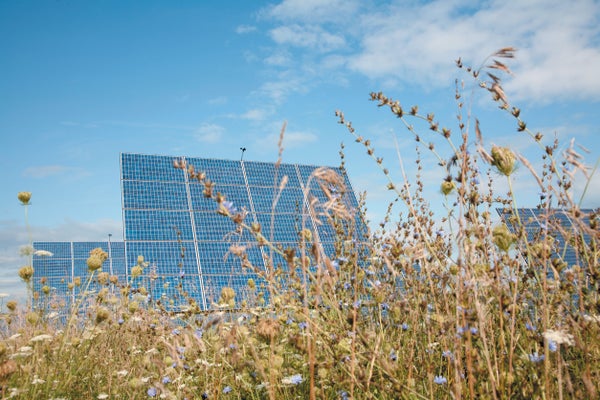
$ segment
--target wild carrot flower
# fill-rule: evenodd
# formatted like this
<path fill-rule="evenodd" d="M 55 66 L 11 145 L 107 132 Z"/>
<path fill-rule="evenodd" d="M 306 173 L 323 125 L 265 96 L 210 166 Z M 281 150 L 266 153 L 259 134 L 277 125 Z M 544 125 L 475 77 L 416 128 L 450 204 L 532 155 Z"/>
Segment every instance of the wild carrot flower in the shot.
<path fill-rule="evenodd" d="M 49 251 L 45 250 L 35 250 L 33 253 L 33 255 L 43 257 L 52 257 L 53 255 L 53 253 Z"/>
<path fill-rule="evenodd" d="M 574 340 L 573 335 L 561 331 L 553 330 L 548 330 L 543 333 L 544 338 L 548 341 L 556 342 L 554 344 L 566 344 L 570 346 L 574 345 Z"/>
<path fill-rule="evenodd" d="M 32 255 L 33 253 L 34 255 L 35 249 L 30 245 L 24 245 L 19 248 L 19 254 L 22 256 L 27 257 Z"/>

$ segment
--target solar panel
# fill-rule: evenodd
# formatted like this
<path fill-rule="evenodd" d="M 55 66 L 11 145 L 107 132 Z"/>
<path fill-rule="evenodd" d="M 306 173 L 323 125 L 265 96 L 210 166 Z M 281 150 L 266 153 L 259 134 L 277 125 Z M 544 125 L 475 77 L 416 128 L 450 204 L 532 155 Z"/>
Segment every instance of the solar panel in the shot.
<path fill-rule="evenodd" d="M 44 242 L 40 241 L 32 243 L 35 250 L 44 250 L 52 253 L 52 256 L 41 256 L 34 253 L 33 258 L 34 275 L 33 280 L 33 291 L 39 295 L 34 300 L 34 307 L 65 311 L 73 303 L 85 286 L 88 292 L 98 291 L 99 285 L 97 281 L 92 281 L 89 286 L 85 285 L 89 275 L 87 261 L 90 251 L 95 248 L 102 248 L 109 256 L 103 267 L 103 271 L 118 278 L 123 283 L 126 275 L 125 252 L 124 242 Z M 77 277 L 83 285 L 73 285 Z M 44 294 L 42 288 L 46 286 L 49 290 L 49 294 Z"/>
<path fill-rule="evenodd" d="M 321 167 L 306 165 L 132 154 L 121 154 L 121 173 L 125 256 L 127 266 L 135 265 L 138 255 L 142 255 L 160 278 L 161 288 L 150 293 L 152 300 L 175 309 L 185 306 L 192 300 L 204 311 L 215 307 L 223 287 L 231 287 L 236 291 L 236 302 L 256 300 L 261 295 L 268 302 L 268 294 L 261 286 L 264 281 L 262 275 L 272 255 L 270 251 L 260 246 L 254 236 L 226 217 L 217 213 L 218 205 L 214 199 L 205 196 L 205 185 L 191 176 L 187 168 L 173 168 L 174 159 L 204 173 L 207 179 L 214 183 L 213 193 L 221 193 L 239 211 L 245 213 L 246 224 L 260 223 L 262 236 L 284 249 L 298 247 L 300 229 L 310 229 L 320 242 L 326 255 L 334 256 L 335 229 L 327 222 L 327 209 L 313 206 L 312 199 L 317 199 L 316 204 L 323 204 L 337 196 L 352 213 L 352 223 L 357 226 L 355 236 L 357 241 L 368 231 L 357 210 L 358 204 L 345 171 L 339 168 L 332 168 L 345 184 L 346 191 L 341 194 L 342 186 L 320 182 L 315 176 Z M 244 246 L 248 262 L 244 263 L 230 251 L 232 246 Z M 282 256 L 274 256 L 272 265 L 286 266 Z M 252 289 L 248 284 L 249 280 L 255 281 L 257 289 Z M 283 178 L 287 181 L 284 187 L 280 187 Z M 138 279 L 141 286 L 144 279 Z"/>
<path fill-rule="evenodd" d="M 520 225 L 524 228 L 527 236 L 528 243 L 534 243 L 538 240 L 548 236 L 553 239 L 552 253 L 548 259 L 557 259 L 563 262 L 569 267 L 576 265 L 584 266 L 585 262 L 581 259 L 571 241 L 581 236 L 586 243 L 590 244 L 590 236 L 587 230 L 581 227 L 590 227 L 590 217 L 598 218 L 593 209 L 580 209 L 581 221 L 574 221 L 572 216 L 566 210 L 557 209 L 519 208 L 515 211 L 510 209 L 497 209 L 498 213 L 511 232 L 518 233 Z M 554 275 L 551 270 L 547 276 L 554 279 Z"/>

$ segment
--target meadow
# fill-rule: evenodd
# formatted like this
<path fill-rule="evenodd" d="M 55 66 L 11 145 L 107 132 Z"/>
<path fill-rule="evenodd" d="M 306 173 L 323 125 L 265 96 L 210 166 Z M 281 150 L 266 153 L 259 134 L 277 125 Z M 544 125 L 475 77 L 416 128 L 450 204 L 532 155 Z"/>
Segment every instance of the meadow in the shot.
<path fill-rule="evenodd" d="M 382 93 L 370 94 L 376 106 L 388 109 L 414 139 L 417 152 L 432 152 L 447 177 L 440 182 L 424 182 L 420 175 L 425 167 L 417 160 L 417 175 L 399 184 L 390 179 L 390 171 L 369 140 L 360 135 L 341 111 L 336 112 L 339 123 L 389 179 L 388 188 L 405 212 L 396 216 L 391 205 L 384 225 L 357 241 L 352 213 L 330 189 L 328 201 L 318 207 L 339 235 L 336 255 L 323 254 L 309 229 L 299 232 L 299 253 L 275 246 L 260 234 L 260 227 L 249 223 L 220 195 L 211 191 L 211 178 L 196 170 L 197 178 L 208 186 L 205 195 L 215 200 L 215 210 L 255 236 L 260 245 L 283 256 L 288 264 L 255 271 L 268 283 L 260 287 L 250 280 L 247 287 L 257 301 L 241 301 L 232 287 L 223 289 L 215 312 L 202 313 L 193 301 L 182 313 L 147 305 L 144 292 L 131 293 L 132 284 L 149 272 L 142 254 L 131 268 L 129 281 L 123 283 L 102 270 L 108 255 L 98 248 L 89 254 L 89 277 L 69 284 L 80 287 L 81 296 L 66 316 L 49 307 L 35 307 L 51 293 L 45 287 L 33 292 L 31 263 L 20 268 L 19 275 L 31 293 L 26 305 L 2 298 L 0 357 L 1 398 L 28 399 L 430 399 L 449 398 L 484 399 L 529 399 L 598 398 L 600 377 L 599 210 L 584 212 L 571 192 L 576 173 L 590 181 L 596 168 L 588 168 L 574 145 L 559 154 L 559 144 L 528 128 L 521 111 L 510 103 L 503 90 L 501 76 L 510 71 L 506 61 L 514 57 L 514 48 L 499 49 L 477 70 L 457 61 L 457 65 L 479 90 L 489 93 L 500 111 L 514 119 L 514 133 L 539 145 L 540 160 L 527 160 L 508 147 L 486 147 L 478 119 L 470 114 L 462 84 L 456 86 L 457 127 L 452 130 L 415 106 L 407 108 Z M 534 232 L 517 211 L 517 196 L 512 190 L 516 166 L 526 169 L 541 194 L 538 208 L 544 221 Z M 444 196 L 447 216 L 435 217 L 423 189 L 434 184 Z M 320 169 L 314 178 L 327 188 L 336 187 L 343 194 L 343 181 L 334 172 Z M 562 209 L 574 223 L 566 229 L 553 216 L 556 209 Z M 509 193 L 493 193 L 491 180 L 506 180 Z M 243 246 L 230 249 L 250 269 Z M 576 264 L 564 260 L 567 245 L 576 252 Z M 32 193 L 20 192 L 18 198 L 27 210 Z M 92 294 L 85 290 L 92 281 L 103 288 Z M 507 225 L 496 216 L 496 209 L 505 210 Z M 565 238 L 566 244 L 557 244 L 556 230 Z M 261 293 L 268 293 L 268 303 L 263 303 Z M 191 168 L 176 162 L 175 168 Z"/>

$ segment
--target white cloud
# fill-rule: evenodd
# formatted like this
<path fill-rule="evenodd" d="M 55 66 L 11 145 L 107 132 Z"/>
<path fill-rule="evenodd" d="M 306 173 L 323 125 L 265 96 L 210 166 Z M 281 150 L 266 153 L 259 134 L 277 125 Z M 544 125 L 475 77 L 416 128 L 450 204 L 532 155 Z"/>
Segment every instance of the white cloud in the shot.
<path fill-rule="evenodd" d="M 257 121 L 261 121 L 265 119 L 270 113 L 270 112 L 264 109 L 251 109 L 244 113 L 245 114 L 240 115 L 240 118 L 248 120 Z"/>
<path fill-rule="evenodd" d="M 284 45 L 289 45 L 297 47 L 305 47 L 313 49 L 317 49 L 322 52 L 327 52 L 344 47 L 346 42 L 343 36 L 330 33 L 318 26 L 303 26 L 295 24 L 287 26 L 280 26 L 271 30 L 269 33 L 271 37 L 277 44 Z"/>
<path fill-rule="evenodd" d="M 307 88 L 305 81 L 300 75 L 292 76 L 283 75 L 276 80 L 266 82 L 258 89 L 258 95 L 262 98 L 267 98 L 273 103 L 278 104 L 284 101 L 287 96 L 291 93 L 302 93 L 306 92 Z"/>
<path fill-rule="evenodd" d="M 488 53 L 505 46 L 514 46 L 520 48 L 517 61 L 509 61 L 515 72 L 515 78 L 507 80 L 505 87 L 509 93 L 521 99 L 548 101 L 548 97 L 591 98 L 600 100 L 600 76 L 595 71 L 600 70 L 599 26 L 600 10 L 595 2 L 584 0 L 575 2 L 545 1 L 512 2 L 494 1 L 484 3 L 480 9 L 465 11 L 466 1 L 449 2 L 438 0 L 430 3 L 411 7 L 396 5 L 381 13 L 368 15 L 363 18 L 362 51 L 351 59 L 351 68 L 374 78 L 385 78 L 393 76 L 405 81 L 414 81 L 426 86 L 431 85 L 438 86 L 451 82 L 457 71 L 452 62 L 460 56 L 469 63 L 477 64 L 482 61 Z"/>
<path fill-rule="evenodd" d="M 296 20 L 313 22 L 330 22 L 344 20 L 353 14 L 358 8 L 360 2 L 356 0 L 284 0 L 279 4 L 271 7 L 265 10 L 265 14 L 270 17 L 281 20 Z"/>
<path fill-rule="evenodd" d="M 245 34 L 253 32 L 257 30 L 256 26 L 248 25 L 240 25 L 236 28 L 235 32 L 239 34 Z"/>
<path fill-rule="evenodd" d="M 286 66 L 290 64 L 291 60 L 291 59 L 290 55 L 285 52 L 279 52 L 269 56 L 264 59 L 265 64 L 275 66 Z"/>
<path fill-rule="evenodd" d="M 211 144 L 219 142 L 222 138 L 225 132 L 225 128 L 221 126 L 216 124 L 212 124 L 204 123 L 198 128 L 197 128 L 195 136 L 198 141 Z"/>
<path fill-rule="evenodd" d="M 293 46 L 315 56 L 315 51 L 337 56 L 335 64 L 389 84 L 416 84 L 426 88 L 445 87 L 461 76 L 453 62 L 459 57 L 476 68 L 491 52 L 510 45 L 519 49 L 516 60 L 507 60 L 515 76 L 504 79 L 504 87 L 511 100 L 531 100 L 542 103 L 575 100 L 600 100 L 600 32 L 600 8 L 595 0 L 581 0 L 570 2 L 555 0 L 533 0 L 522 2 L 492 0 L 479 3 L 475 8 L 469 0 L 437 0 L 426 2 L 391 1 L 372 6 L 351 2 L 316 0 L 285 0 L 262 13 L 273 20 L 286 22 L 270 31 L 271 38 L 278 46 Z M 325 60 L 321 59 L 311 61 L 316 65 Z"/>

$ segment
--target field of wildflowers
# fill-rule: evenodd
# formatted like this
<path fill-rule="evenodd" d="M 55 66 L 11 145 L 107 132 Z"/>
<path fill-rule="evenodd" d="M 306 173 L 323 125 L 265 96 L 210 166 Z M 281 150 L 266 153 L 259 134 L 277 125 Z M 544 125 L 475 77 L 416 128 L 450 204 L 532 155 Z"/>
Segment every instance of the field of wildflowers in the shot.
<path fill-rule="evenodd" d="M 483 90 L 489 91 L 500 110 L 514 117 L 515 129 L 539 145 L 543 166 L 541 170 L 509 148 L 484 145 L 479 121 L 463 110 L 463 93 L 457 84 L 458 132 L 442 127 L 433 114 L 422 114 L 416 106 L 408 109 L 379 92 L 370 96 L 381 107 L 388 108 L 415 138 L 419 150 L 439 155 L 439 167 L 445 170 L 446 179 L 436 184 L 447 200 L 447 216 L 436 220 L 423 193 L 425 183 L 419 177 L 400 186 L 390 179 L 388 187 L 407 210 L 402 216 L 386 215 L 394 229 L 382 227 L 358 244 L 346 245 L 354 230 L 349 213 L 333 196 L 324 208 L 340 237 L 336 256 L 322 255 L 309 230 L 300 234 L 299 254 L 274 246 L 218 193 L 205 192 L 215 200 L 215 210 L 254 234 L 260 244 L 286 257 L 288 273 L 283 280 L 276 265 L 270 271 L 256 271 L 268 281 L 269 304 L 236 303 L 236 292 L 227 287 L 221 292 L 220 311 L 201 314 L 191 300 L 189 309 L 176 313 L 144 304 L 144 293 L 130 293 L 131 282 L 122 282 L 101 271 L 107 256 L 100 248 L 89 253 L 89 279 L 71 284 L 83 287 L 81 298 L 65 318 L 53 309 L 33 306 L 49 292 L 32 293 L 29 305 L 1 298 L 0 385 L 2 398 L 29 399 L 268 399 L 419 399 L 598 398 L 600 377 L 599 214 L 583 212 L 570 193 L 575 172 L 591 179 L 591 173 L 573 147 L 558 155 L 558 142 L 546 144 L 542 134 L 530 131 L 518 110 L 505 96 L 499 74 L 510 72 L 504 60 L 514 56 L 514 48 L 504 48 L 493 54 L 479 70 L 456 63 Z M 532 237 L 519 217 L 514 193 L 500 194 L 491 192 L 491 179 L 505 179 L 510 189 L 516 165 L 527 168 L 543 196 L 538 207 L 548 220 Z M 368 139 L 359 135 L 341 111 L 338 120 L 388 177 L 390 173 Z M 565 263 L 552 235 L 557 228 L 576 252 L 577 264 Z M 551 216 L 555 207 L 566 211 L 574 223 L 569 229 L 558 226 Z M 148 272 L 142 254 L 131 270 L 130 279 L 136 279 Z M 509 213 L 513 231 L 493 216 L 498 207 Z M 29 264 L 18 272 L 29 289 L 35 272 Z M 322 170 L 318 178 L 329 185 L 340 185 L 335 175 Z M 87 296 L 85 286 L 96 281 L 104 288 Z M 26 209 L 32 195 L 24 191 L 17 196 Z M 244 260 L 245 248 L 239 246 L 230 251 Z M 248 282 L 248 291 L 259 291 L 254 282 Z"/>

